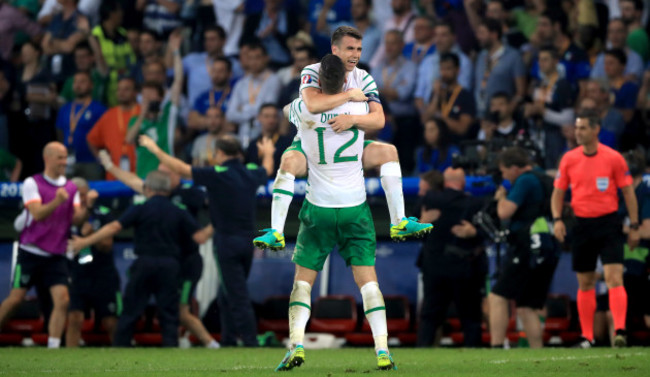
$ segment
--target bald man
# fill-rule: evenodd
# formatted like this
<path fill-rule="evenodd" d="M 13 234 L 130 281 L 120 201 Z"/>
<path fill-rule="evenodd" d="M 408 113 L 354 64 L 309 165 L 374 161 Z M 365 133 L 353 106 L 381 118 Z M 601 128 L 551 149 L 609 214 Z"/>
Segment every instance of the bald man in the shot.
<path fill-rule="evenodd" d="M 473 217 L 483 206 L 485 200 L 469 196 L 464 192 L 465 176 L 463 169 L 448 168 L 443 172 L 444 186 L 442 191 L 431 190 L 425 193 L 422 202 L 421 221 L 433 221 L 436 230 L 428 235 L 424 242 L 420 262 L 423 278 L 424 294 L 418 331 L 417 346 L 428 347 L 433 345 L 437 329 L 443 324 L 451 301 L 455 303 L 463 327 L 465 347 L 478 347 L 481 343 L 481 314 L 482 289 L 485 279 L 485 256 L 483 252 L 483 241 L 471 223 Z"/>
<path fill-rule="evenodd" d="M 59 348 L 67 314 L 69 300 L 68 283 L 68 266 L 65 256 L 71 225 L 81 225 L 87 217 L 87 204 L 92 205 L 92 196 L 87 203 L 82 203 L 76 185 L 72 182 L 67 180 L 64 174 L 67 166 L 67 149 L 62 143 L 50 142 L 44 148 L 43 155 L 45 171 L 26 179 L 23 185 L 23 202 L 27 212 L 24 225 L 20 235 L 20 241 L 16 267 L 13 273 L 12 288 L 9 295 L 0 306 L 0 328 L 23 300 L 29 288 L 34 285 L 49 290 L 53 305 L 49 321 L 48 348 Z"/>

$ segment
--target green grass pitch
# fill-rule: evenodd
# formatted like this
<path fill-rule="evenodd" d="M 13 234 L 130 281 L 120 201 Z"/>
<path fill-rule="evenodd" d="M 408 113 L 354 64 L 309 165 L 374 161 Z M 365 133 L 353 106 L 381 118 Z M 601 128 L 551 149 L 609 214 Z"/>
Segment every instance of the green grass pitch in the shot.
<path fill-rule="evenodd" d="M 608 376 L 650 376 L 650 349 L 643 348 L 613 349 L 602 348 L 585 350 L 575 349 L 545 349 L 541 350 L 515 349 L 510 350 L 422 349 L 396 348 L 392 350 L 395 361 L 398 367 L 397 371 L 376 371 L 376 361 L 372 349 L 350 348 L 331 350 L 307 350 L 305 364 L 288 372 L 273 372 L 285 352 L 282 348 L 236 349 L 158 349 L 150 348 L 116 349 L 89 348 L 74 350 L 65 349 L 53 350 L 42 348 L 0 348 L 0 376 L 164 376 L 213 376 L 225 374 L 235 376 L 320 376 L 324 377 L 387 374 L 407 376 L 511 376 L 522 377 L 545 376 Z"/>

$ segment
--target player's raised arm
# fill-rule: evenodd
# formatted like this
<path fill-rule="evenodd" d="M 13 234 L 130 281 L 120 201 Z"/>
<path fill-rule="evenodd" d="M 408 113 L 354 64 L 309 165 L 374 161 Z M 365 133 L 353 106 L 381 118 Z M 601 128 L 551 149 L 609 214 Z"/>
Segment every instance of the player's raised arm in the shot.
<path fill-rule="evenodd" d="M 141 135 L 138 140 L 140 145 L 146 148 L 159 159 L 160 162 L 169 168 L 169 169 L 185 178 L 192 178 L 192 172 L 191 165 L 186 163 L 181 160 L 171 156 L 160 149 L 156 143 L 149 137 L 145 135 Z"/>

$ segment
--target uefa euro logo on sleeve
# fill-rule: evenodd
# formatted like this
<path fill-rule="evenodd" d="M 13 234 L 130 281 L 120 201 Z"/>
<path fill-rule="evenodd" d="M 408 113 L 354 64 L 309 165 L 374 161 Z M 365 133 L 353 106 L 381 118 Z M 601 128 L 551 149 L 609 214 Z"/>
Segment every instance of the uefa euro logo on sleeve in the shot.
<path fill-rule="evenodd" d="M 597 177 L 596 180 L 597 189 L 602 192 L 604 192 L 608 189 L 609 185 L 609 177 Z"/>
<path fill-rule="evenodd" d="M 304 84 L 308 84 L 312 82 L 312 80 L 311 75 L 303 75 L 302 79 L 302 83 Z"/>

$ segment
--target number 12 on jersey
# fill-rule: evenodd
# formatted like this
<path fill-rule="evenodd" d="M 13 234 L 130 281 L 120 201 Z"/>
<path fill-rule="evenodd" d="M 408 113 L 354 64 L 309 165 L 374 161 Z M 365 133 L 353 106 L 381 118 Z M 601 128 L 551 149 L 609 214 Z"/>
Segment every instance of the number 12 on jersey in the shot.
<path fill-rule="evenodd" d="M 344 151 L 355 143 L 359 136 L 359 132 L 357 128 L 352 128 L 348 130 L 352 132 L 352 138 L 340 147 L 335 153 L 333 159 L 333 163 L 350 162 L 354 161 L 358 161 L 358 155 L 348 156 L 340 156 Z M 314 129 L 317 133 L 319 153 L 319 164 L 324 165 L 322 164 L 327 164 L 325 157 L 324 134 L 326 127 L 319 127 Z"/>

